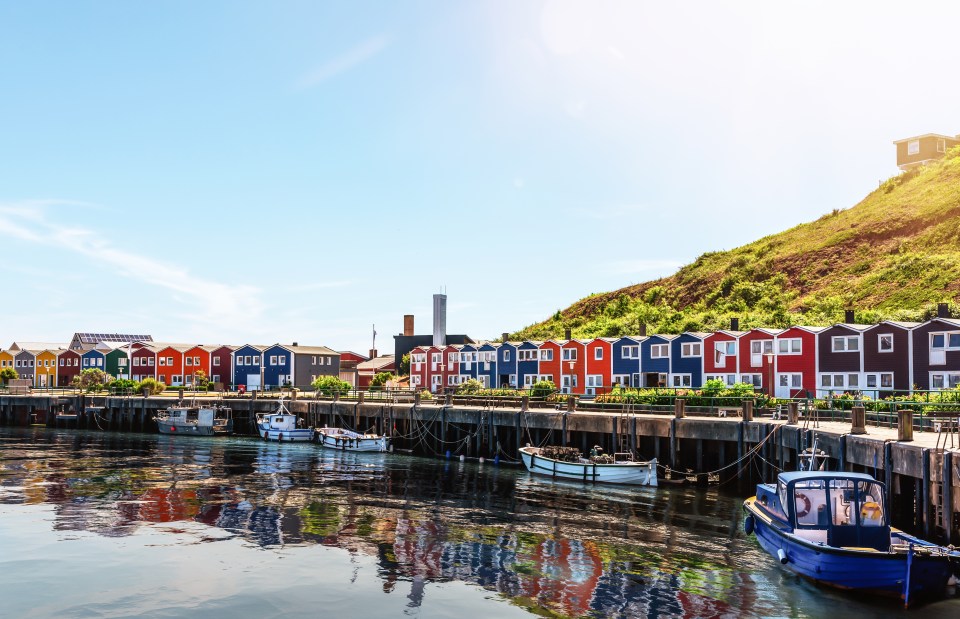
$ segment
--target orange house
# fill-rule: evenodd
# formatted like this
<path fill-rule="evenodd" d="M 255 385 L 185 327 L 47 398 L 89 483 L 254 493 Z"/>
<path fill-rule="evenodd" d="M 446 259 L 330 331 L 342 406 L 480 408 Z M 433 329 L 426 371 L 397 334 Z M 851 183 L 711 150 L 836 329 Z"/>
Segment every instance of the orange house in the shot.
<path fill-rule="evenodd" d="M 157 352 L 156 363 L 156 379 L 169 386 L 180 386 L 184 384 L 184 351 L 188 350 L 192 347 L 187 346 L 167 345 L 160 348 Z"/>
<path fill-rule="evenodd" d="M 206 347 L 198 345 L 183 352 L 183 384 L 188 385 L 192 385 L 196 382 L 195 378 L 196 372 L 203 371 L 209 381 L 211 377 L 211 351 L 213 347 Z"/>

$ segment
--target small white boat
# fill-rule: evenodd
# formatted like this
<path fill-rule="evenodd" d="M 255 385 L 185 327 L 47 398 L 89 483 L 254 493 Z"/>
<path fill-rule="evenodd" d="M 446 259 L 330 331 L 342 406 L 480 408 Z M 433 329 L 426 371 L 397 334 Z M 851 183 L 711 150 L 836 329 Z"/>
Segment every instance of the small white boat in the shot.
<path fill-rule="evenodd" d="M 581 457 L 574 461 L 568 461 L 546 457 L 539 448 L 528 445 L 520 449 L 521 457 L 525 466 L 531 473 L 559 478 L 606 483 L 651 486 L 657 486 L 657 459 L 643 462 L 633 461 L 631 454 L 614 454 L 613 463 L 600 463 Z"/>
<path fill-rule="evenodd" d="M 259 436 L 265 440 L 284 442 L 307 442 L 313 439 L 314 429 L 310 427 L 306 428 L 298 427 L 298 420 L 296 415 L 288 411 L 281 397 L 277 410 L 271 414 L 259 413 L 255 416 Z"/>
<path fill-rule="evenodd" d="M 362 434 L 346 429 L 330 427 L 316 428 L 316 442 L 322 446 L 328 448 L 346 451 L 371 452 L 385 452 L 389 450 L 390 444 L 390 438 L 382 435 L 372 434 Z"/>
<path fill-rule="evenodd" d="M 176 435 L 201 436 L 228 435 L 233 432 L 233 422 L 230 408 L 219 406 L 172 406 L 157 413 L 153 419 L 158 423 L 158 429 L 161 434 Z"/>

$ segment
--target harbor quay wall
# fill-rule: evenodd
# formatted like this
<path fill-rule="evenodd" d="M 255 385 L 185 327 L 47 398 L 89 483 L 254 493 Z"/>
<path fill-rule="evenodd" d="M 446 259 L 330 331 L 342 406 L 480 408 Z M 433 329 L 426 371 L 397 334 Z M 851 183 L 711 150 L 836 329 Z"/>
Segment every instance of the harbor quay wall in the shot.
<path fill-rule="evenodd" d="M 586 455 L 596 446 L 608 453 L 631 452 L 639 459 L 657 458 L 664 483 L 716 483 L 746 493 L 758 481 L 773 481 L 780 470 L 797 470 L 802 454 L 817 450 L 827 469 L 866 472 L 887 484 L 894 525 L 941 542 L 960 543 L 960 435 L 954 427 L 942 432 L 920 432 L 903 441 L 896 428 L 877 427 L 853 428 L 850 422 L 805 420 L 792 424 L 785 420 L 759 416 L 752 419 L 679 416 L 660 411 L 597 412 L 457 405 L 434 402 L 372 402 L 314 399 L 285 400 L 288 410 L 298 416 L 303 427 L 339 427 L 392 436 L 393 450 L 421 456 L 493 460 L 500 464 L 517 464 L 519 447 L 553 445 L 577 447 Z M 157 432 L 154 414 L 177 402 L 170 397 L 137 397 L 5 395 L 0 396 L 0 425 L 68 427 L 109 432 Z M 232 398 L 217 402 L 231 407 L 236 434 L 256 436 L 255 415 L 277 410 L 277 400 L 268 398 Z"/>

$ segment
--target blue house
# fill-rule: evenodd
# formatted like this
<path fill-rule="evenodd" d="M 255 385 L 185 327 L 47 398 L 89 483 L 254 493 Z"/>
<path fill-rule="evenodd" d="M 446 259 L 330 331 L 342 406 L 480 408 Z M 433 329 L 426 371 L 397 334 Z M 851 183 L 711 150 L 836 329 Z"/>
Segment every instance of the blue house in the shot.
<path fill-rule="evenodd" d="M 233 364 L 233 384 L 238 387 L 242 385 L 248 391 L 261 389 L 261 374 L 262 370 L 261 357 L 264 347 L 252 345 L 244 345 L 232 352 Z"/>
<path fill-rule="evenodd" d="M 464 382 L 471 379 L 477 379 L 478 375 L 478 358 L 477 347 L 473 344 L 465 344 L 459 347 L 459 368 L 460 382 Z"/>
<path fill-rule="evenodd" d="M 671 366 L 668 386 L 676 388 L 700 388 L 703 384 L 703 371 L 704 365 L 703 361 L 704 339 L 710 334 L 702 333 L 685 332 L 674 339 L 671 344 Z"/>
<path fill-rule="evenodd" d="M 517 348 L 517 387 L 525 389 L 529 388 L 539 380 L 539 347 L 542 342 L 528 341 L 523 341 Z"/>
<path fill-rule="evenodd" d="M 648 338 L 638 336 L 636 337 L 623 337 L 616 340 L 612 343 L 612 384 L 618 384 L 633 387 L 642 387 L 641 374 L 641 355 L 640 351 L 642 342 Z"/>
<path fill-rule="evenodd" d="M 81 371 L 89 369 L 98 369 L 105 371 L 106 356 L 104 352 L 96 349 L 93 349 L 86 352 L 81 355 Z"/>
<path fill-rule="evenodd" d="M 511 387 L 515 388 L 518 386 L 517 377 L 517 344 L 505 341 L 499 345 L 497 352 L 497 359 L 496 363 L 497 371 L 497 380 L 494 386 L 501 387 Z"/>
<path fill-rule="evenodd" d="M 477 378 L 487 387 L 493 387 L 497 386 L 498 369 L 498 345 L 487 342 L 477 347 L 478 351 Z"/>
<path fill-rule="evenodd" d="M 668 379 L 671 368 L 671 342 L 678 336 L 670 335 L 654 335 L 649 337 L 640 344 L 641 360 L 641 387 L 668 387 Z"/>
<path fill-rule="evenodd" d="M 264 385 L 264 389 L 268 389 L 293 384 L 293 351 L 280 344 L 276 344 L 265 349 L 262 354 Z"/>

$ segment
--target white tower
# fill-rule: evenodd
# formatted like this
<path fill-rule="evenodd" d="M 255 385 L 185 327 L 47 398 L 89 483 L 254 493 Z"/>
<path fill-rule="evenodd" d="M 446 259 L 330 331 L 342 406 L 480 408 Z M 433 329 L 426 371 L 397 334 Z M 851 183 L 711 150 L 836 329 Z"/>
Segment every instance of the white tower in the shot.
<path fill-rule="evenodd" d="M 445 294 L 435 294 L 433 297 L 433 345 L 438 347 L 446 345 L 446 312 L 447 298 Z"/>

